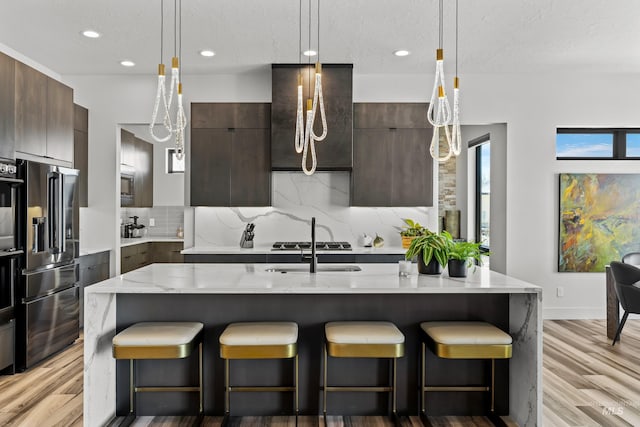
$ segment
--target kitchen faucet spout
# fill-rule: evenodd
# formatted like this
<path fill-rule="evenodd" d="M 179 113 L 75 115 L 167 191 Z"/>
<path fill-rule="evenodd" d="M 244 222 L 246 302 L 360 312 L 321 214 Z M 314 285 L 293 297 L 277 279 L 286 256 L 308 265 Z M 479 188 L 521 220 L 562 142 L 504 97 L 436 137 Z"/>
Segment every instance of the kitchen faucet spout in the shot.
<path fill-rule="evenodd" d="M 317 267 L 316 241 L 316 218 L 312 216 L 311 223 L 311 252 L 310 269 L 310 273 L 316 273 Z"/>
<path fill-rule="evenodd" d="M 308 261 L 310 265 L 309 272 L 312 273 L 316 273 L 317 269 L 317 265 L 316 242 L 316 218 L 312 216 L 311 223 L 311 256 L 306 256 L 302 253 L 302 261 L 304 262 Z"/>

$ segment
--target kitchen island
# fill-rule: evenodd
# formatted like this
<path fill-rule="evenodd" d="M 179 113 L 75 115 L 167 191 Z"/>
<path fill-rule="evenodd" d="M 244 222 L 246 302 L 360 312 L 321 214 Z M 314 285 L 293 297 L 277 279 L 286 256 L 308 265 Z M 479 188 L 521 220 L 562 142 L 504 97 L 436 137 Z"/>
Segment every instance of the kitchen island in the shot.
<path fill-rule="evenodd" d="M 417 414 L 417 382 L 420 321 L 433 320 L 485 320 L 509 332 L 513 338 L 513 359 L 496 363 L 497 413 L 507 414 L 521 426 L 542 425 L 542 347 L 541 288 L 480 267 L 464 278 L 417 275 L 398 277 L 398 264 L 361 264 L 361 271 L 321 271 L 311 275 L 307 265 L 285 265 L 295 271 L 282 272 L 268 264 L 153 264 L 87 288 L 85 296 L 84 426 L 102 425 L 117 414 L 126 414 L 128 377 L 126 362 L 116 364 L 111 355 L 111 340 L 116 333 L 135 322 L 144 321 L 202 321 L 205 325 L 204 360 L 205 414 L 223 414 L 223 362 L 219 357 L 218 338 L 227 323 L 239 321 L 287 320 L 299 323 L 300 385 L 301 413 L 318 414 L 323 324 L 332 320 L 386 320 L 394 322 L 406 336 L 406 355 L 398 364 L 398 409 L 401 414 Z M 430 381 L 483 382 L 483 362 L 441 360 L 429 355 L 428 361 Z M 387 381 L 387 363 L 375 360 L 337 360 L 330 382 Z M 481 414 L 484 402 L 482 393 L 429 393 L 428 402 L 429 413 Z M 233 364 L 234 378 L 246 382 L 291 381 L 291 365 L 281 361 L 255 361 L 248 365 L 241 361 Z M 152 385 L 191 380 L 179 373 L 196 367 L 193 358 L 177 362 L 151 361 L 139 365 L 138 380 Z M 268 393 L 263 395 L 241 394 L 232 403 L 235 415 L 290 412 L 289 396 Z M 197 398 L 184 394 L 146 393 L 138 397 L 139 415 L 174 413 L 182 408 L 196 408 Z M 345 393 L 331 399 L 330 411 L 341 414 L 378 412 L 386 409 L 386 395 Z M 174 364 L 185 363 L 184 370 Z"/>

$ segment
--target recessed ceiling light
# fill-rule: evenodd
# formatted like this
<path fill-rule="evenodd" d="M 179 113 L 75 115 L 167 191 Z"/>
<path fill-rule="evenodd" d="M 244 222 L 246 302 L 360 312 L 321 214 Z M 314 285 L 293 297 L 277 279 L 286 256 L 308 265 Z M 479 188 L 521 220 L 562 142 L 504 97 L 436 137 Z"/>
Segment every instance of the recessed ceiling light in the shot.
<path fill-rule="evenodd" d="M 98 38 L 102 35 L 101 34 L 94 30 L 86 30 L 82 32 L 82 35 L 89 38 Z"/>
<path fill-rule="evenodd" d="M 211 50 L 201 50 L 200 53 L 201 56 L 206 57 L 213 57 L 215 54 L 215 52 Z"/>
<path fill-rule="evenodd" d="M 392 53 L 397 56 L 402 57 L 410 55 L 410 52 L 407 50 L 397 50 Z"/>
<path fill-rule="evenodd" d="M 317 52 L 313 50 L 308 50 L 303 52 L 303 55 L 308 56 L 316 56 L 317 54 Z"/>
<path fill-rule="evenodd" d="M 132 61 L 128 60 L 124 60 L 120 62 L 121 65 L 127 67 L 131 67 L 135 66 L 135 63 Z"/>

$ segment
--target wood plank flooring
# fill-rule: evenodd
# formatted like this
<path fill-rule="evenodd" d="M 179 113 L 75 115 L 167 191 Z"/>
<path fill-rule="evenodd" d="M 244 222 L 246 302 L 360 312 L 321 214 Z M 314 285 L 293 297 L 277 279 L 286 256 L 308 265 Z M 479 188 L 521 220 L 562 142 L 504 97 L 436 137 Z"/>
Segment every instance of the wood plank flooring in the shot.
<path fill-rule="evenodd" d="M 621 342 L 612 347 L 606 337 L 605 320 L 579 320 L 575 321 L 544 321 L 543 392 L 543 425 L 555 427 L 590 426 L 640 426 L 640 320 L 630 320 L 625 327 Z M 21 427 L 55 427 L 82 426 L 82 337 L 70 348 L 25 373 L 0 377 L 0 426 Z M 386 417 L 346 417 L 330 416 L 327 421 L 329 427 L 384 427 L 393 425 Z M 233 417 L 231 427 L 295 426 L 294 417 Z M 482 427 L 492 425 L 483 417 L 432 417 L 433 427 Z M 189 426 L 190 417 L 139 417 L 133 425 L 139 427 L 166 427 Z M 321 417 L 306 416 L 299 418 L 299 427 L 314 427 L 323 425 Z M 402 427 L 421 426 L 418 417 L 400 417 Z M 205 417 L 205 426 L 219 426 L 222 417 Z"/>

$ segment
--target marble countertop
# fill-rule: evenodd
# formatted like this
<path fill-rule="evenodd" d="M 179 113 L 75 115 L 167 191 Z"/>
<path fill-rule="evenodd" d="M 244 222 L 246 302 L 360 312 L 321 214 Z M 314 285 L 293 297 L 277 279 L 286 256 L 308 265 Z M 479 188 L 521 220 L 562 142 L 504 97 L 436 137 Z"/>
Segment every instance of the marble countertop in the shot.
<path fill-rule="evenodd" d="M 327 272 L 309 273 L 307 264 L 285 264 L 281 265 L 259 264 L 198 264 L 152 264 L 86 288 L 85 292 L 109 294 L 130 293 L 205 294 L 364 294 L 387 293 L 391 294 L 458 293 L 542 293 L 541 287 L 481 267 L 470 270 L 467 278 L 449 278 L 446 272 L 439 276 L 418 275 L 414 263 L 412 275 L 405 277 L 398 277 L 398 264 L 360 264 L 361 272 Z M 283 273 L 266 271 L 272 267 L 298 268 L 298 271 Z M 345 264 L 323 264 L 319 267 L 336 266 L 345 266 Z"/>
<path fill-rule="evenodd" d="M 202 246 L 187 248 L 180 252 L 185 255 L 193 255 L 208 254 L 212 255 L 229 254 L 242 254 L 246 255 L 253 254 L 299 254 L 299 251 L 293 250 L 272 250 L 272 243 L 267 244 L 256 244 L 254 248 L 246 249 L 235 246 Z M 406 250 L 400 246 L 384 246 L 381 248 L 352 246 L 352 250 L 348 251 L 342 250 L 335 251 L 327 250 L 318 250 L 316 254 L 340 254 L 344 255 L 355 254 L 377 254 L 382 255 L 405 254 Z M 305 250 L 306 254 L 311 250 Z"/>
<path fill-rule="evenodd" d="M 185 240 L 182 238 L 173 237 L 151 236 L 146 236 L 138 238 L 120 238 L 120 247 L 124 247 L 133 245 L 138 244 L 153 242 L 182 242 Z"/>
<path fill-rule="evenodd" d="M 84 256 L 98 253 L 103 252 L 112 251 L 110 250 L 112 249 L 103 247 L 104 248 L 83 248 L 81 247 L 79 251 L 79 256 Z"/>

